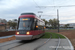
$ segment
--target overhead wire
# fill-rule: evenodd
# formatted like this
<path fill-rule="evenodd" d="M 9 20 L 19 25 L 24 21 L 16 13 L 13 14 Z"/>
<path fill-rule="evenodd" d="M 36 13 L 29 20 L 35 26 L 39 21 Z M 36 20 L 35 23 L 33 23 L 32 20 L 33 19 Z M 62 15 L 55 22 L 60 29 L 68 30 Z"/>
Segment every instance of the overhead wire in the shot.
<path fill-rule="evenodd" d="M 75 5 L 66 5 L 64 6 L 38 6 L 42 8 L 45 7 L 74 7 Z"/>
<path fill-rule="evenodd" d="M 39 7 L 39 5 L 34 1 L 36 0 L 33 0 L 34 2 L 37 6 L 38 7 L 41 9 L 41 7 Z"/>
<path fill-rule="evenodd" d="M 41 8 L 52 7 L 74 7 L 75 5 L 66 5 L 62 6 L 38 6 Z M 53 4 L 55 4 L 55 1 L 53 0 Z M 48 0 L 47 0 L 48 2 L 50 1 Z"/>
<path fill-rule="evenodd" d="M 38 7 L 41 9 L 41 7 L 39 7 L 39 5 L 35 2 L 37 1 L 33 0 L 34 2 L 37 6 Z M 41 15 L 42 17 L 42 12 Z"/>

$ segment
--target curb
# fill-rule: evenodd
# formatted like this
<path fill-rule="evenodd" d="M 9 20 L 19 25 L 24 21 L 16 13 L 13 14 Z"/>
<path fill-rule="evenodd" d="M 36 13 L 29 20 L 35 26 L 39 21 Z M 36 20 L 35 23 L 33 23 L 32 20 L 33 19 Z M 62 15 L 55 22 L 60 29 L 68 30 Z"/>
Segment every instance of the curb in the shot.
<path fill-rule="evenodd" d="M 6 36 L 0 37 L 0 39 L 7 38 L 14 36 L 16 35 L 8 35 L 10 36 Z"/>
<path fill-rule="evenodd" d="M 74 50 L 74 48 L 71 42 L 67 37 L 63 35 L 68 41 L 70 45 L 71 49 L 72 50 Z M 62 34 L 61 33 L 61 35 L 62 35 Z"/>

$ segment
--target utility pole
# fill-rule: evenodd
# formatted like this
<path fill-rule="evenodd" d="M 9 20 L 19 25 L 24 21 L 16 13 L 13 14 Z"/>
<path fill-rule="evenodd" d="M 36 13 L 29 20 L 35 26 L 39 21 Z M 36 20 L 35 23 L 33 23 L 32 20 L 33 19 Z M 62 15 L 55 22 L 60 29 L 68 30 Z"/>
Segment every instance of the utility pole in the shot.
<path fill-rule="evenodd" d="M 59 32 L 59 10 L 57 8 L 57 15 L 58 27 L 58 34 Z"/>
<path fill-rule="evenodd" d="M 53 8 L 58 7 L 58 8 L 65 7 L 75 7 L 75 5 L 66 5 L 62 6 L 36 6 L 41 8 L 44 7 L 42 8 L 51 7 L 49 8 L 53 7 L 51 8 L 55 7 Z M 58 26 L 58 33 L 59 31 L 59 10 L 57 8 L 57 14 Z"/>

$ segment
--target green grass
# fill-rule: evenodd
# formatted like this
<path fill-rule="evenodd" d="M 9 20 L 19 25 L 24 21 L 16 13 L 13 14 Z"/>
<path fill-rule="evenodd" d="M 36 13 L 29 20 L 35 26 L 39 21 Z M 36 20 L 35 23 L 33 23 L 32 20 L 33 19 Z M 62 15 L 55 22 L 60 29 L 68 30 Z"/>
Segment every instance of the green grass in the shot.
<path fill-rule="evenodd" d="M 52 39 L 55 39 L 53 38 L 57 39 L 59 35 L 60 38 L 65 38 L 63 35 L 55 33 L 48 32 L 44 32 L 46 33 L 40 38 L 50 38 L 50 35 L 52 35 Z M 58 35 L 58 36 L 57 37 L 57 35 Z"/>

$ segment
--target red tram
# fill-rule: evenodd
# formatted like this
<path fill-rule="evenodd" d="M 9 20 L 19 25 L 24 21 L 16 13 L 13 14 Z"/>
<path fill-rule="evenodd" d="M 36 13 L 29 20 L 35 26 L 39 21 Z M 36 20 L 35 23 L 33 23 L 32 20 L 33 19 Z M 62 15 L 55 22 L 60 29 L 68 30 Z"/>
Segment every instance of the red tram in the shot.
<path fill-rule="evenodd" d="M 15 37 L 16 37 L 17 40 L 30 40 L 41 37 L 43 34 L 44 36 L 45 29 L 44 31 L 45 27 L 45 22 L 39 18 L 33 13 L 22 13 L 18 20 L 18 25 Z"/>

